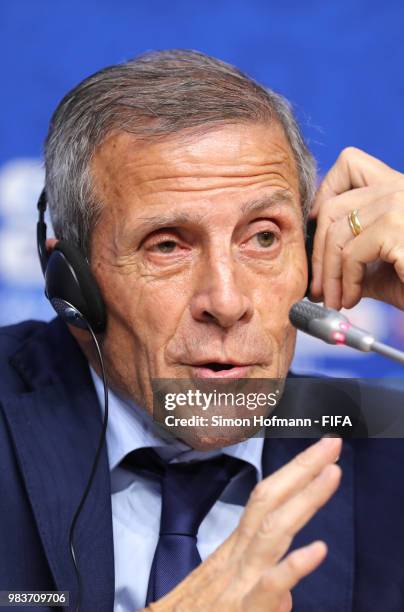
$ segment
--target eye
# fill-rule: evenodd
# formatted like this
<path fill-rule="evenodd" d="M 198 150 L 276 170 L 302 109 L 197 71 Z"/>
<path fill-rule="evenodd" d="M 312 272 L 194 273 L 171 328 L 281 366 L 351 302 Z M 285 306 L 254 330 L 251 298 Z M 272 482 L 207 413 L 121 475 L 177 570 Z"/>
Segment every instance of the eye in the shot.
<path fill-rule="evenodd" d="M 153 245 L 153 250 L 157 250 L 158 252 L 166 254 L 174 251 L 177 245 L 177 243 L 173 240 L 165 240 L 160 242 Z"/>
<path fill-rule="evenodd" d="M 267 231 L 262 231 L 257 233 L 255 236 L 260 246 L 264 248 L 267 248 L 272 246 L 276 238 L 275 234 L 273 232 L 266 230 Z"/>

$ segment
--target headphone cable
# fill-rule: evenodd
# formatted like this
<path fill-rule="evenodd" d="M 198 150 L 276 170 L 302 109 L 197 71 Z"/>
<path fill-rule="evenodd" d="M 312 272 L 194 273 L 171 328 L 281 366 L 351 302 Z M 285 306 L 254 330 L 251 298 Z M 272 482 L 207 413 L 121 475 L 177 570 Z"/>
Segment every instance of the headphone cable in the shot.
<path fill-rule="evenodd" d="M 102 427 L 96 452 L 94 458 L 90 474 L 86 486 L 72 520 L 69 532 L 69 547 L 75 570 L 77 581 L 78 592 L 75 612 L 79 612 L 82 598 L 82 580 L 74 546 L 74 534 L 78 519 L 83 508 L 88 495 L 91 488 L 98 465 L 102 449 L 105 442 L 106 433 L 108 422 L 108 414 L 109 410 L 108 403 L 108 382 L 101 349 L 98 341 L 90 324 L 86 321 L 87 325 L 92 337 L 93 342 L 95 346 L 101 371 L 104 390 L 104 415 Z"/>

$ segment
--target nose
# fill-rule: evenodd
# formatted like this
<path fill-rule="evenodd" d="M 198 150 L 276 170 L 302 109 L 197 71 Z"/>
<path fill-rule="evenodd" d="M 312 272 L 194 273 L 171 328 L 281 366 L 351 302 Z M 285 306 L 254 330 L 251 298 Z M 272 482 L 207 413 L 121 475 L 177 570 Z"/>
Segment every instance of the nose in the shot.
<path fill-rule="evenodd" d="M 253 303 L 247 294 L 242 289 L 243 282 L 242 273 L 229 254 L 203 264 L 203 268 L 200 273 L 198 285 L 191 301 L 191 313 L 194 319 L 201 322 L 213 322 L 223 328 L 229 328 L 240 321 L 247 322 L 251 319 L 253 312 Z"/>

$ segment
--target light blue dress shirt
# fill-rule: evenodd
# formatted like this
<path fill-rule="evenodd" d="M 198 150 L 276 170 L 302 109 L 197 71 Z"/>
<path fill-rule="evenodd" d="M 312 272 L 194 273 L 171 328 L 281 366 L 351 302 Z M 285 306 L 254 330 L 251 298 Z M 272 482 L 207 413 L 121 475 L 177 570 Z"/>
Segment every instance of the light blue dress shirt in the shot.
<path fill-rule="evenodd" d="M 244 460 L 247 465 L 228 486 L 202 522 L 198 534 L 197 547 L 202 560 L 214 551 L 231 533 L 237 525 L 250 493 L 255 485 L 262 477 L 262 452 L 264 439 L 260 437 L 251 438 L 243 442 L 210 452 L 197 451 L 178 440 L 168 439 L 161 435 L 148 414 L 134 403 L 126 401 L 109 390 L 109 421 L 106 436 L 107 451 L 111 477 L 115 580 L 115 595 L 114 612 L 132 612 L 144 607 L 150 571 L 159 533 L 161 508 L 160 486 L 158 480 L 145 478 L 119 466 L 125 455 L 139 448 L 153 447 L 165 461 L 178 462 L 207 458 L 222 453 Z M 102 382 L 95 372 L 90 370 L 102 409 L 104 396 Z"/>

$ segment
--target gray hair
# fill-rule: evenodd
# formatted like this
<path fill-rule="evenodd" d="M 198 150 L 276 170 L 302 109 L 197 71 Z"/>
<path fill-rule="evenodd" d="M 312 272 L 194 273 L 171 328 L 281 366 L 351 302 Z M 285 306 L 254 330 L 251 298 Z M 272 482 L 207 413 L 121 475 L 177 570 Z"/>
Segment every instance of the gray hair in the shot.
<path fill-rule="evenodd" d="M 83 81 L 63 98 L 53 115 L 45 145 L 46 191 L 55 237 L 71 242 L 89 254 L 91 232 L 97 223 L 103 204 L 97 200 L 90 173 L 90 163 L 95 150 L 111 132 L 124 131 L 149 140 L 168 136 L 190 128 L 209 130 L 230 122 L 266 123 L 277 120 L 283 128 L 294 156 L 299 178 L 301 204 L 305 221 L 314 195 L 316 176 L 315 162 L 305 143 L 288 101 L 280 95 L 260 85 L 231 65 L 196 51 L 182 50 L 171 50 L 147 53 L 127 62 L 103 69 Z"/>

